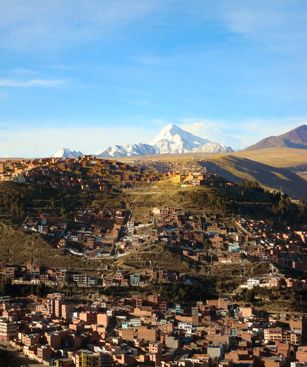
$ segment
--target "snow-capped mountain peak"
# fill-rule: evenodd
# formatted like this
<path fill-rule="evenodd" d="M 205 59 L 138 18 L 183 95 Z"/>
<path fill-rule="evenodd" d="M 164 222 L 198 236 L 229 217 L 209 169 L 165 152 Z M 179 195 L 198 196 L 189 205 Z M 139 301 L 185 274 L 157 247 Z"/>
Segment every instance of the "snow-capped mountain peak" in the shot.
<path fill-rule="evenodd" d="M 172 154 L 176 154 L 192 152 L 200 150 L 204 145 L 210 143 L 210 141 L 195 135 L 173 124 L 169 124 L 164 127 L 161 131 L 151 142 L 152 145 L 154 145 L 158 153 L 162 154 L 165 153 Z"/>
<path fill-rule="evenodd" d="M 65 147 L 61 148 L 56 152 L 54 153 L 52 157 L 55 158 L 80 158 L 78 157 L 85 155 L 80 151 L 75 151 L 68 149 L 70 148 L 63 148 Z"/>
<path fill-rule="evenodd" d="M 189 145 L 198 144 L 204 144 L 209 142 L 209 140 L 196 136 L 189 132 L 173 124 L 167 124 L 161 131 L 150 143 L 155 146 L 159 141 L 164 140 L 175 141 L 177 142 L 181 140 L 182 141 Z"/>

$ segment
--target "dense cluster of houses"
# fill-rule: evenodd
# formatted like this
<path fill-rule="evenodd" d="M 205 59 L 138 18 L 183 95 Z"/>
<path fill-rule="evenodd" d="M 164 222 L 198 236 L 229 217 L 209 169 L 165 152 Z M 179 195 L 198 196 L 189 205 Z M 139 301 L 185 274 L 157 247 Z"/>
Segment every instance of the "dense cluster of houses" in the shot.
<path fill-rule="evenodd" d="M 276 229 L 263 220 L 257 220 L 259 221 L 243 218 L 241 218 L 235 223 L 239 230 L 246 234 L 255 250 L 254 256 L 258 257 L 260 259 L 269 261 L 281 267 L 285 267 L 297 270 L 306 271 L 307 267 L 307 226 L 285 226 L 282 231 Z"/>
<path fill-rule="evenodd" d="M 86 156 L 76 159 L 47 158 L 27 160 L 23 159 L 7 160 L 0 163 L 0 181 L 11 181 L 19 183 L 31 183 L 40 184 L 54 188 L 59 188 L 107 191 L 119 190 L 121 188 L 130 188 L 138 184 L 145 183 L 152 183 L 166 178 L 170 178 L 171 182 L 183 184 L 181 186 L 198 186 L 204 183 L 207 176 L 206 170 L 197 165 L 193 165 L 189 164 L 187 170 L 183 170 L 182 165 L 178 165 L 162 163 L 157 167 L 154 165 L 130 162 L 128 163 L 112 160 L 98 159 L 93 156 Z"/>
<path fill-rule="evenodd" d="M 79 210 L 73 214 L 72 218 L 68 219 L 56 216 L 52 216 L 47 213 L 42 213 L 37 217 L 31 216 L 27 216 L 22 225 L 23 230 L 27 232 L 36 232 L 41 234 L 54 243 L 58 248 L 67 249 L 77 255 L 81 255 L 95 257 L 110 255 L 114 244 L 118 242 L 127 232 L 129 228 L 128 223 L 131 217 L 131 211 L 126 209 L 116 209 L 96 210 L 93 208 L 88 208 L 83 210 Z"/>
<path fill-rule="evenodd" d="M 36 259 L 30 259 L 24 266 L 14 265 L 8 265 L 0 261 L 0 274 L 3 284 L 14 285 L 44 285 L 55 288 L 68 287 L 74 285 L 81 288 L 90 288 L 94 291 L 100 288 L 119 287 L 145 287 L 151 284 L 167 284 L 174 283 L 191 285 L 193 281 L 186 273 L 165 269 L 153 267 L 146 268 L 136 271 L 130 271 L 118 269 L 114 271 L 109 270 L 107 265 L 103 270 L 88 270 L 84 271 L 64 268 L 48 268 L 40 266 Z"/>
<path fill-rule="evenodd" d="M 227 298 L 210 299 L 192 304 L 174 303 L 170 300 L 166 301 L 157 294 L 119 298 L 106 297 L 84 304 L 69 300 L 59 293 L 52 293 L 43 298 L 33 297 L 27 300 L 17 300 L 3 299 L 0 308 L 0 340 L 23 352 L 26 356 L 47 366 L 69 367 L 118 366 L 162 366 L 166 367 L 181 366 L 236 366 L 243 367 L 250 366 L 279 367 L 286 366 L 297 367 L 305 367 L 307 363 L 307 347 L 303 346 L 302 338 L 306 321 L 301 315 L 273 314 L 255 310 L 251 305 L 231 303 Z"/>
<path fill-rule="evenodd" d="M 138 183 L 153 182 L 160 180 L 161 175 L 154 171 L 144 168 L 139 165 L 100 159 L 90 156 L 85 156 L 78 159 L 69 159 L 51 158 L 27 160 L 11 160 L 0 162 L 0 181 L 11 181 L 19 183 L 30 183 L 41 184 L 53 188 L 79 189 L 84 190 L 113 191 L 122 188 L 128 188 Z"/>
<path fill-rule="evenodd" d="M 136 223 L 133 219 L 131 211 L 127 209 L 97 210 L 90 208 L 76 212 L 71 221 L 52 217 L 43 212 L 38 218 L 27 217 L 23 225 L 24 231 L 37 232 L 52 239 L 57 247 L 69 252 L 76 256 L 82 256 L 93 260 L 114 259 L 135 252 L 149 250 L 154 244 L 160 244 L 169 250 L 173 250 L 189 260 L 201 264 L 223 264 L 266 263 L 271 266 L 271 271 L 256 278 L 246 279 L 246 283 L 242 283 L 241 287 L 250 289 L 255 287 L 307 289 L 307 279 L 295 279 L 283 274 L 282 268 L 305 271 L 307 262 L 306 239 L 307 232 L 304 226 L 297 228 L 285 227 L 282 232 L 278 232 L 272 228 L 264 221 L 247 220 L 239 217 L 234 220 L 229 216 L 215 215 L 207 216 L 184 211 L 178 208 L 170 207 L 156 207 L 151 209 L 151 216 L 143 223 Z M 130 284 L 130 274 L 124 272 L 116 279 L 94 273 L 90 278 L 84 274 L 71 276 L 66 272 L 67 279 L 74 279 L 78 285 L 85 286 L 100 285 L 104 286 L 113 285 L 126 286 Z M 152 282 L 153 276 L 146 272 L 139 270 L 139 274 L 132 274 L 140 278 L 138 284 L 145 286 Z M 41 272 L 39 281 L 60 282 L 56 272 L 48 269 L 48 276 Z M 30 278 L 34 282 L 38 282 L 38 275 L 34 272 Z M 173 277 L 183 281 L 184 277 L 177 274 Z M 29 274 L 21 276 L 29 280 Z M 148 264 L 142 264 L 148 270 Z M 20 270 L 16 269 L 16 274 L 20 274 Z"/>

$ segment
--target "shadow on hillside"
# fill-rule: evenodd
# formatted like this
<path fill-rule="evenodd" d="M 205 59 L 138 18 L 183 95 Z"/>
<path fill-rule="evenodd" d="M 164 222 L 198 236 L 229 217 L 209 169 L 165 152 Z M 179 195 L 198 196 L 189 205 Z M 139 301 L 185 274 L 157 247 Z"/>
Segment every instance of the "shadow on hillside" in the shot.
<path fill-rule="evenodd" d="M 291 141 L 292 140 L 285 139 L 286 146 L 290 148 L 301 149 L 307 149 L 307 145 L 305 144 L 296 143 Z"/>
<path fill-rule="evenodd" d="M 287 168 L 294 172 L 303 172 L 307 171 L 307 164 L 300 164 L 302 165 L 298 165 L 289 167 Z"/>
<path fill-rule="evenodd" d="M 245 158 L 241 158 L 233 156 L 229 156 L 221 159 L 213 160 L 200 163 L 210 171 L 215 173 L 230 181 L 237 183 L 243 180 L 241 176 L 235 172 L 238 171 L 250 177 L 249 180 L 257 180 L 262 184 L 284 192 L 295 199 L 303 198 L 307 201 L 307 182 L 295 173 L 287 169 L 274 167 Z"/>

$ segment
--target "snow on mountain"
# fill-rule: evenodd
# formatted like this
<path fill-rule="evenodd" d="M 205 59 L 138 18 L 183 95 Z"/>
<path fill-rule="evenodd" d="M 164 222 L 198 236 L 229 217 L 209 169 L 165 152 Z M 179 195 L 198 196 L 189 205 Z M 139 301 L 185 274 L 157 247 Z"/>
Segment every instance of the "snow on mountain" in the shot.
<path fill-rule="evenodd" d="M 172 154 L 176 154 L 185 153 L 193 151 L 207 143 L 209 143 L 209 140 L 198 137 L 182 129 L 175 125 L 169 124 L 163 128 L 159 134 L 149 143 L 156 147 L 157 152 L 161 154 L 165 153 Z"/>
<path fill-rule="evenodd" d="M 232 151 L 232 149 L 221 144 L 209 141 L 209 140 L 196 136 L 182 129 L 175 125 L 170 124 L 164 127 L 160 133 L 150 142 L 156 149 L 157 153 L 164 154 L 177 154 L 193 152 L 218 153 L 223 152 L 227 152 Z"/>
<path fill-rule="evenodd" d="M 83 153 L 79 151 L 75 151 L 71 150 L 68 148 L 62 148 L 55 152 L 52 157 L 55 158 L 79 158 L 79 157 L 84 155 Z"/>
<path fill-rule="evenodd" d="M 140 143 L 141 144 L 134 144 L 118 145 L 112 146 L 101 152 L 97 153 L 97 157 L 101 158 L 120 157 L 127 157 L 145 155 L 149 155 L 156 154 L 156 151 L 154 147 L 148 144 L 144 144 Z"/>
<path fill-rule="evenodd" d="M 208 153 L 222 153 L 233 152 L 233 150 L 232 148 L 219 143 L 212 142 L 208 142 L 196 150 L 195 152 Z"/>

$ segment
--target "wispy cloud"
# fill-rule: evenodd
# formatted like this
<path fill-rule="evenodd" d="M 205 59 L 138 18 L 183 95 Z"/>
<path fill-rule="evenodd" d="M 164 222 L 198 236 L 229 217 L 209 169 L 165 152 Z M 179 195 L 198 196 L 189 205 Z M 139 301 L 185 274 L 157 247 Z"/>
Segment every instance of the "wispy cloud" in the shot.
<path fill-rule="evenodd" d="M 91 39 L 97 39 L 108 34 L 117 27 L 125 25 L 128 22 L 137 18 L 148 14 L 155 10 L 164 1 L 158 0 L 149 1 L 145 0 L 132 1 L 120 0 L 46 0 L 42 1 L 38 0 L 1 0 L 1 7 L 0 32 L 0 45 L 9 48 L 22 49 L 42 47 L 55 48 L 71 44 L 71 42 L 79 43 Z"/>
<path fill-rule="evenodd" d="M 150 15 L 156 11 L 166 9 L 171 13 L 175 11 L 179 14 L 188 14 L 192 17 L 199 17 L 202 13 L 205 21 L 217 20 L 233 32 L 248 36 L 257 36 L 265 37 L 270 40 L 275 36 L 290 37 L 305 40 L 304 32 L 306 20 L 306 12 L 298 10 L 306 5 L 305 0 L 268 0 L 264 1 L 244 0 L 212 0 L 206 1 L 192 0 L 188 2 L 184 0 L 136 0 L 132 1 L 122 0 L 22 0 L 1 0 L 0 43 L 3 47 L 22 49 L 42 47 L 55 48 L 76 43 L 110 37 L 110 32 L 135 20 Z M 160 55 L 144 58 L 140 61 L 145 64 L 152 64 L 161 63 Z"/>
<path fill-rule="evenodd" d="M 239 0 L 223 0 L 216 2 L 209 10 L 210 16 L 224 24 L 230 31 L 241 35 L 257 42 L 264 48 L 285 52 L 290 54 L 295 50 L 301 53 L 307 40 L 306 31 L 307 18 L 306 7 L 306 1 L 302 0 L 282 0 L 284 1 L 272 0 L 261 1 L 247 0 L 243 1 Z"/>
<path fill-rule="evenodd" d="M 243 2 L 239 0 L 234 0 L 230 2 L 226 1 L 222 1 L 218 3 L 217 7 L 220 17 L 233 32 L 250 35 L 270 29 L 271 30 L 284 24 L 287 20 L 285 16 L 285 5 L 289 1 L 285 0 L 283 6 L 280 1 L 277 7 L 275 1 L 270 1 L 256 2 L 252 0 L 247 0 Z"/>
<path fill-rule="evenodd" d="M 63 80 L 41 79 L 19 80 L 11 79 L 0 79 L 0 87 L 17 88 L 23 88 L 44 87 L 46 88 L 51 87 L 56 87 L 63 86 L 67 84 L 67 80 Z"/>

